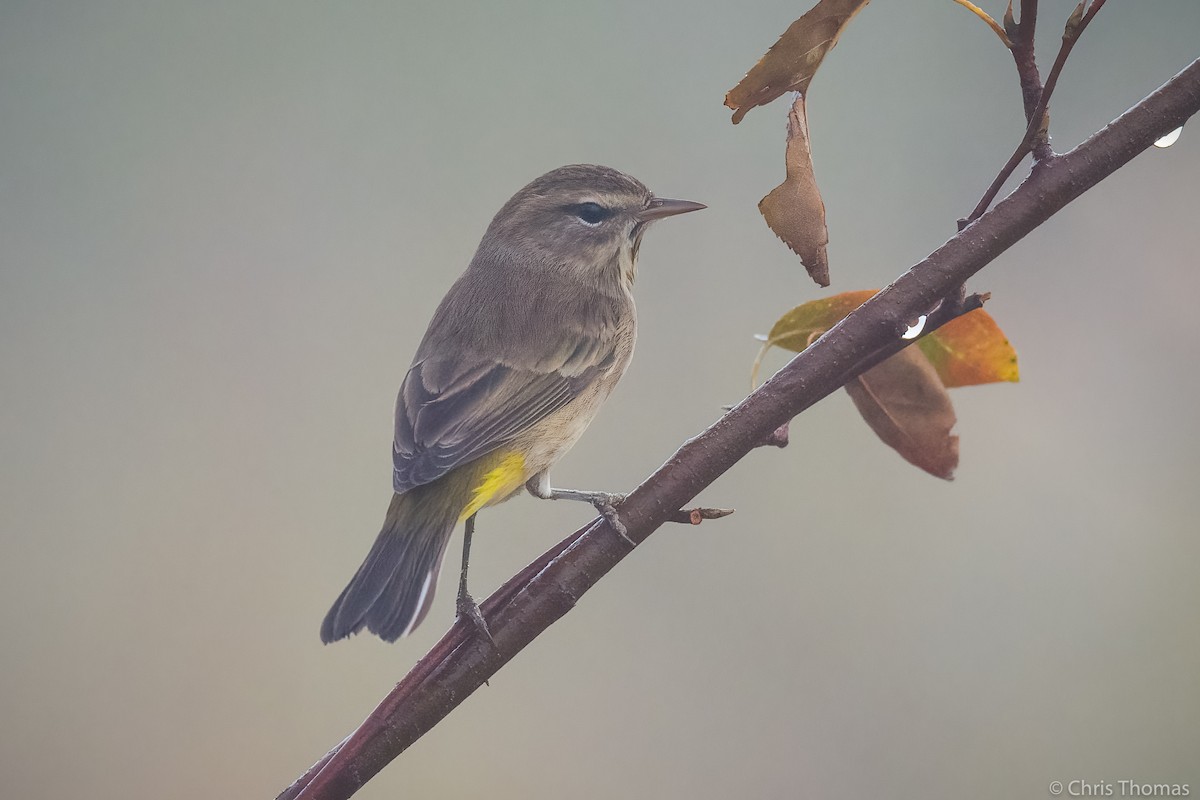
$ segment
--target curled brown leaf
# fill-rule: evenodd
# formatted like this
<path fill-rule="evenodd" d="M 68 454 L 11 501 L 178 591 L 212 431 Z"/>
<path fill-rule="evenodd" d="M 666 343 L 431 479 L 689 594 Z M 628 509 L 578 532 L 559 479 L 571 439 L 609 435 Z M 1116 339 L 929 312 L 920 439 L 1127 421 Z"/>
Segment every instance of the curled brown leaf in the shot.
<path fill-rule="evenodd" d="M 726 94 L 725 105 L 734 110 L 732 121 L 736 125 L 751 108 L 770 102 L 789 91 L 806 92 L 809 84 L 827 53 L 833 48 L 847 23 L 870 0 L 821 0 L 807 12 L 791 24 L 779 39 L 737 85 Z"/>
<path fill-rule="evenodd" d="M 908 347 L 872 368 L 846 385 L 845 389 L 864 419 L 881 440 L 894 449 L 909 462 L 938 477 L 950 480 L 958 463 L 958 436 L 950 432 L 956 422 L 956 416 L 948 394 L 933 366 L 918 348 Z"/>
<path fill-rule="evenodd" d="M 759 209 L 772 231 L 798 256 L 813 280 L 823 287 L 828 286 L 830 281 L 826 247 L 828 240 L 824 204 L 815 180 L 808 131 L 804 95 L 796 96 L 788 117 L 788 134 L 785 160 L 786 164 L 786 179 L 759 202 Z"/>

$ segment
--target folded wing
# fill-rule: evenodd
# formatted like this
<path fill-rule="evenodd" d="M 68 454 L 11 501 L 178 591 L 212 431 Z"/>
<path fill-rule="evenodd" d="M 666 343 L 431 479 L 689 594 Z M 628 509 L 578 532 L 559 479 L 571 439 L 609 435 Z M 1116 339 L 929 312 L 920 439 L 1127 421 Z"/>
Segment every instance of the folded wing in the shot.
<path fill-rule="evenodd" d="M 429 356 L 416 362 L 405 377 L 397 402 L 393 461 L 394 492 L 401 493 L 439 478 L 451 469 L 495 450 L 575 399 L 613 364 L 613 349 L 596 338 L 582 335 L 541 358 L 518 366 L 463 353 Z"/>

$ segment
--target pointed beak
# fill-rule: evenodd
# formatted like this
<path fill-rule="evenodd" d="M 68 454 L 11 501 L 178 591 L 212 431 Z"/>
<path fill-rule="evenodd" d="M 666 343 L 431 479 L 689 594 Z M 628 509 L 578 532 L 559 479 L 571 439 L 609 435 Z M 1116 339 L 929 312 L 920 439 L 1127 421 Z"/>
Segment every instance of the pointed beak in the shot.
<path fill-rule="evenodd" d="M 686 213 L 707 208 L 704 204 L 683 200 L 656 198 L 652 198 L 648 207 L 638 214 L 640 221 L 646 222 Z"/>

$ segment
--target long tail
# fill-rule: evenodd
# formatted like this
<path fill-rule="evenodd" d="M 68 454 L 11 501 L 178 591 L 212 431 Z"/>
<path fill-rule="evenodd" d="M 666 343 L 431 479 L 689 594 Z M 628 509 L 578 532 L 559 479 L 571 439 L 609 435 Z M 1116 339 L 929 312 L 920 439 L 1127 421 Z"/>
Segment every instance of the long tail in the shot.
<path fill-rule="evenodd" d="M 429 611 L 448 542 L 469 496 L 455 490 L 454 481 L 440 480 L 393 496 L 382 528 L 369 554 L 327 614 L 321 628 L 321 637 L 325 644 L 341 639 L 366 628 L 389 643 L 408 634 L 417 627 Z"/>

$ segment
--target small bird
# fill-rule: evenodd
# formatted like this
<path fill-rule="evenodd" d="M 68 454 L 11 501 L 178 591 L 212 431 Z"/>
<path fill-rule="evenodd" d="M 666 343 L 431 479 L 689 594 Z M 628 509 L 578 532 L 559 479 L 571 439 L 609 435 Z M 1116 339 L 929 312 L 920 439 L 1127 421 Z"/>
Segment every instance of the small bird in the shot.
<path fill-rule="evenodd" d="M 704 204 L 655 197 L 641 182 L 615 169 L 594 165 L 570 165 L 546 173 L 517 192 L 493 218 L 469 266 L 440 303 L 402 383 L 396 405 L 393 450 L 393 496 L 381 530 L 369 554 L 323 620 L 321 639 L 328 644 L 366 628 L 388 642 L 411 633 L 428 614 L 451 533 L 460 521 L 466 524 L 457 613 L 469 616 L 490 639 L 490 633 L 466 587 L 467 561 L 477 512 L 526 490 L 537 498 L 582 500 L 592 503 L 624 534 L 613 506 L 620 498 L 609 493 L 550 488 L 548 472 L 584 432 L 627 368 L 636 339 L 636 315 L 632 292 L 640 244 L 646 228 L 655 220 L 705 208 Z"/>

